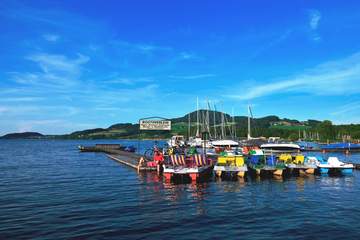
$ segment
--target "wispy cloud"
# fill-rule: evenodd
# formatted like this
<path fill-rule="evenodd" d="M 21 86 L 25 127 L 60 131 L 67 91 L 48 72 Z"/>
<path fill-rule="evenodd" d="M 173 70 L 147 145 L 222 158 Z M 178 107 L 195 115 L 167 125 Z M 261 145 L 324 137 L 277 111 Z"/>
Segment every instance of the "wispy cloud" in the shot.
<path fill-rule="evenodd" d="M 309 10 L 309 25 L 312 30 L 316 30 L 318 28 L 321 17 L 321 13 L 317 10 Z"/>
<path fill-rule="evenodd" d="M 198 60 L 203 59 L 197 55 L 197 54 L 189 52 L 180 52 L 179 57 L 180 55 L 180 59 L 185 60 Z"/>
<path fill-rule="evenodd" d="M 353 112 L 360 109 L 360 101 L 354 101 L 356 102 L 349 103 L 342 106 L 338 110 L 331 113 L 331 115 L 341 115 L 346 113 Z"/>
<path fill-rule="evenodd" d="M 60 134 L 64 133 L 59 129 L 67 129 L 71 131 L 72 131 L 85 129 L 97 127 L 96 126 L 95 124 L 83 123 L 76 123 L 62 119 L 43 119 L 39 120 L 24 120 L 17 123 L 17 131 L 20 132 L 35 131 L 43 133 L 54 134 Z"/>
<path fill-rule="evenodd" d="M 152 78 L 146 77 L 140 77 L 136 78 L 130 77 L 120 77 L 122 76 L 117 73 L 113 73 L 115 74 L 111 74 L 108 79 L 104 80 L 103 82 L 107 84 L 114 84 L 129 85 L 134 85 L 138 83 L 148 83 L 153 82 Z"/>
<path fill-rule="evenodd" d="M 121 40 L 112 40 L 110 43 L 116 47 L 125 48 L 128 50 L 143 54 L 151 54 L 157 51 L 169 51 L 173 50 L 172 47 L 166 46 L 162 46 L 153 44 L 137 43 L 130 42 Z"/>
<path fill-rule="evenodd" d="M 78 113 L 79 113 L 79 109 L 75 107 L 71 106 L 61 105 L 20 105 L 16 104 L 13 105 L 12 106 L 10 102 L 9 104 L 0 106 L 0 113 L 6 114 L 8 116 L 6 117 L 13 116 L 27 116 L 30 114 L 39 115 L 37 114 L 43 113 L 41 114 L 47 113 L 47 114 L 51 113 L 53 115 L 55 114 L 62 117 L 67 116 L 72 116 Z"/>
<path fill-rule="evenodd" d="M 170 75 L 169 77 L 171 78 L 178 79 L 191 80 L 205 78 L 209 78 L 216 77 L 216 75 L 214 74 L 197 74 L 195 75 Z"/>
<path fill-rule="evenodd" d="M 64 55 L 56 55 L 45 53 L 37 53 L 25 58 L 37 64 L 41 71 L 35 72 L 24 72 L 26 73 L 14 72 L 12 74 L 12 78 L 17 84 L 32 85 L 50 86 L 57 87 L 70 86 L 74 85 L 77 81 L 81 74 L 82 69 L 82 65 L 88 62 L 90 58 L 86 56 L 79 54 L 77 58 L 73 59 L 68 58 Z"/>
<path fill-rule="evenodd" d="M 0 115 L 9 111 L 9 109 L 7 107 L 1 106 L 0 107 Z"/>
<path fill-rule="evenodd" d="M 53 42 L 55 42 L 59 40 L 60 36 L 53 34 L 44 34 L 43 37 L 46 41 Z"/>
<path fill-rule="evenodd" d="M 88 92 L 79 93 L 81 98 L 86 98 L 86 101 L 95 103 L 100 104 L 105 104 L 107 108 L 108 104 L 110 104 L 113 106 L 120 103 L 131 102 L 148 101 L 152 99 L 158 95 L 158 90 L 159 86 L 156 84 L 150 84 L 139 87 L 133 88 L 123 88 L 114 90 L 92 89 Z M 94 92 L 97 92 L 97 94 L 93 95 Z"/>
<path fill-rule="evenodd" d="M 360 86 L 359 82 L 360 76 L 360 52 L 348 57 L 347 58 L 321 64 L 300 74 L 285 79 L 281 81 L 269 81 L 270 83 L 256 85 L 243 90 L 241 95 L 236 95 L 230 94 L 225 96 L 233 98 L 245 100 L 252 99 L 274 94 L 280 94 L 288 92 L 301 92 L 316 95 L 333 95 L 352 94 L 360 92 Z"/>
<path fill-rule="evenodd" d="M 309 19 L 309 27 L 311 31 L 311 36 L 312 40 L 316 41 L 320 41 L 321 40 L 321 36 L 318 34 L 317 30 L 319 26 L 320 21 L 322 16 L 320 12 L 317 10 L 313 9 L 308 11 Z"/>
<path fill-rule="evenodd" d="M 2 97 L 0 100 L 0 102 L 31 102 L 44 100 L 44 98 L 42 97 Z"/>
<path fill-rule="evenodd" d="M 40 54 L 35 54 L 27 57 L 27 59 L 39 64 L 39 65 L 44 72 L 47 73 L 52 71 L 56 71 L 72 73 L 77 74 L 79 73 L 79 66 L 89 61 L 90 58 L 86 56 L 80 54 L 79 53 L 77 58 L 75 59 L 70 59 L 64 55 L 56 55 L 44 53 L 38 53 Z"/>
<path fill-rule="evenodd" d="M 275 37 L 270 41 L 267 43 L 263 45 L 259 48 L 252 54 L 250 58 L 255 58 L 259 56 L 260 54 L 269 49 L 275 46 L 280 44 L 288 39 L 293 31 L 289 29 L 279 35 Z"/>

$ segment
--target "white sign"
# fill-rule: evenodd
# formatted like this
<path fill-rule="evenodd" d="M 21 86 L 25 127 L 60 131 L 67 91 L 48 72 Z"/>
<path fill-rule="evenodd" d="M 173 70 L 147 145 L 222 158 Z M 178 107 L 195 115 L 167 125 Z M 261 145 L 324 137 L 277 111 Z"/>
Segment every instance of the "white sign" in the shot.
<path fill-rule="evenodd" d="M 171 121 L 165 120 L 140 120 L 140 130 L 171 130 Z"/>

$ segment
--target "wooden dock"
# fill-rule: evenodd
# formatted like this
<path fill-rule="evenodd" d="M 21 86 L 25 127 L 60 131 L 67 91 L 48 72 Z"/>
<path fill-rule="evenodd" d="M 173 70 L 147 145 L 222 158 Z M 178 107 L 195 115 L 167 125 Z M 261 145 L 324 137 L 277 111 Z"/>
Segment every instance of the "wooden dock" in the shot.
<path fill-rule="evenodd" d="M 156 167 L 150 167 L 146 166 L 146 162 L 143 162 L 143 163 L 139 165 L 140 160 L 143 156 L 139 154 L 131 152 L 120 150 L 120 145 L 118 144 L 97 144 L 94 146 L 79 146 L 79 150 L 82 152 L 101 152 L 106 154 L 106 156 L 115 161 L 122 164 L 140 171 L 157 171 Z"/>

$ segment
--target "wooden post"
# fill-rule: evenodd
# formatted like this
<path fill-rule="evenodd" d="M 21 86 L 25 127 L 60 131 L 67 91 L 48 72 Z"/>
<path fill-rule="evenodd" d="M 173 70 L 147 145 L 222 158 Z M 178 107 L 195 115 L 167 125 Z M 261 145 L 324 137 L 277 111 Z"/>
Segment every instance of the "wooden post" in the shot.
<path fill-rule="evenodd" d="M 173 173 L 164 173 L 164 176 L 166 180 L 171 180 L 172 174 Z"/>
<path fill-rule="evenodd" d="M 278 176 L 282 176 L 283 172 L 283 170 L 282 169 L 279 169 L 275 170 L 273 174 Z"/>
<path fill-rule="evenodd" d="M 141 167 L 142 166 L 144 162 L 144 158 L 142 157 L 141 157 L 138 164 L 137 168 L 138 172 L 140 171 Z"/>
<path fill-rule="evenodd" d="M 191 173 L 189 174 L 192 181 L 196 181 L 198 177 L 198 173 Z"/>
<path fill-rule="evenodd" d="M 245 171 L 239 171 L 237 174 L 237 176 L 243 178 L 245 175 Z"/>

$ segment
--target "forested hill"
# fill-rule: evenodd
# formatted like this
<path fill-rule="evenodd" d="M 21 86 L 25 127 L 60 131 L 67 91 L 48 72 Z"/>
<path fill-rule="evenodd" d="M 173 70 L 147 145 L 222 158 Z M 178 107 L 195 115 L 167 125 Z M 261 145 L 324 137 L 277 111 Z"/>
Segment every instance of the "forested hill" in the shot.
<path fill-rule="evenodd" d="M 172 131 L 139 131 L 139 124 L 123 123 L 115 124 L 107 128 L 102 128 L 90 129 L 82 131 L 77 131 L 70 134 L 58 136 L 58 138 L 77 139 L 89 139 L 112 138 L 118 139 L 125 138 L 131 139 L 136 138 L 146 139 L 165 138 L 178 134 L 187 136 L 189 128 L 189 119 L 190 121 L 190 135 L 195 135 L 197 127 L 197 119 L 199 119 L 199 131 L 205 131 L 210 130 L 212 136 L 221 134 L 223 128 L 226 136 L 235 135 L 239 138 L 246 137 L 247 131 L 247 124 L 248 118 L 245 116 L 235 116 L 233 119 L 230 115 L 216 111 L 212 111 L 200 110 L 198 113 L 194 111 L 182 117 L 170 119 L 172 122 Z M 267 116 L 260 118 L 251 118 L 251 133 L 253 137 L 264 136 L 264 137 L 277 136 L 287 139 L 295 140 L 300 138 L 310 140 L 316 140 L 325 141 L 329 140 L 360 139 L 360 124 L 342 125 L 334 125 L 329 121 L 320 121 L 314 120 L 300 121 L 286 118 L 282 119 L 277 116 Z M 210 126 L 208 130 L 205 127 L 206 125 Z"/>
<path fill-rule="evenodd" d="M 4 135 L 1 139 L 33 139 L 46 138 L 69 139 L 133 139 L 137 138 L 144 139 L 160 139 L 168 138 L 173 135 L 182 135 L 187 136 L 189 131 L 189 121 L 190 123 L 190 135 L 194 136 L 198 127 L 200 132 L 209 131 L 212 137 L 221 135 L 223 133 L 228 137 L 235 136 L 238 138 L 245 138 L 247 134 L 248 117 L 244 116 L 239 116 L 231 117 L 230 115 L 216 111 L 211 111 L 201 110 L 198 112 L 194 111 L 181 117 L 170 119 L 172 122 L 172 131 L 139 131 L 139 124 L 125 123 L 118 123 L 106 128 L 99 128 L 77 131 L 70 134 L 49 136 L 34 132 L 14 133 Z M 360 124 L 340 125 L 333 125 L 332 122 L 327 120 L 323 121 L 312 120 L 302 121 L 284 118 L 282 119 L 277 116 L 268 116 L 260 118 L 251 118 L 251 136 L 256 137 L 262 136 L 267 137 L 273 136 L 293 140 L 301 139 L 310 140 L 327 141 L 360 140 Z"/>
<path fill-rule="evenodd" d="M 24 132 L 22 133 L 10 133 L 5 135 L 1 137 L 0 138 L 1 139 L 37 139 L 42 138 L 45 136 L 37 132 Z"/>

